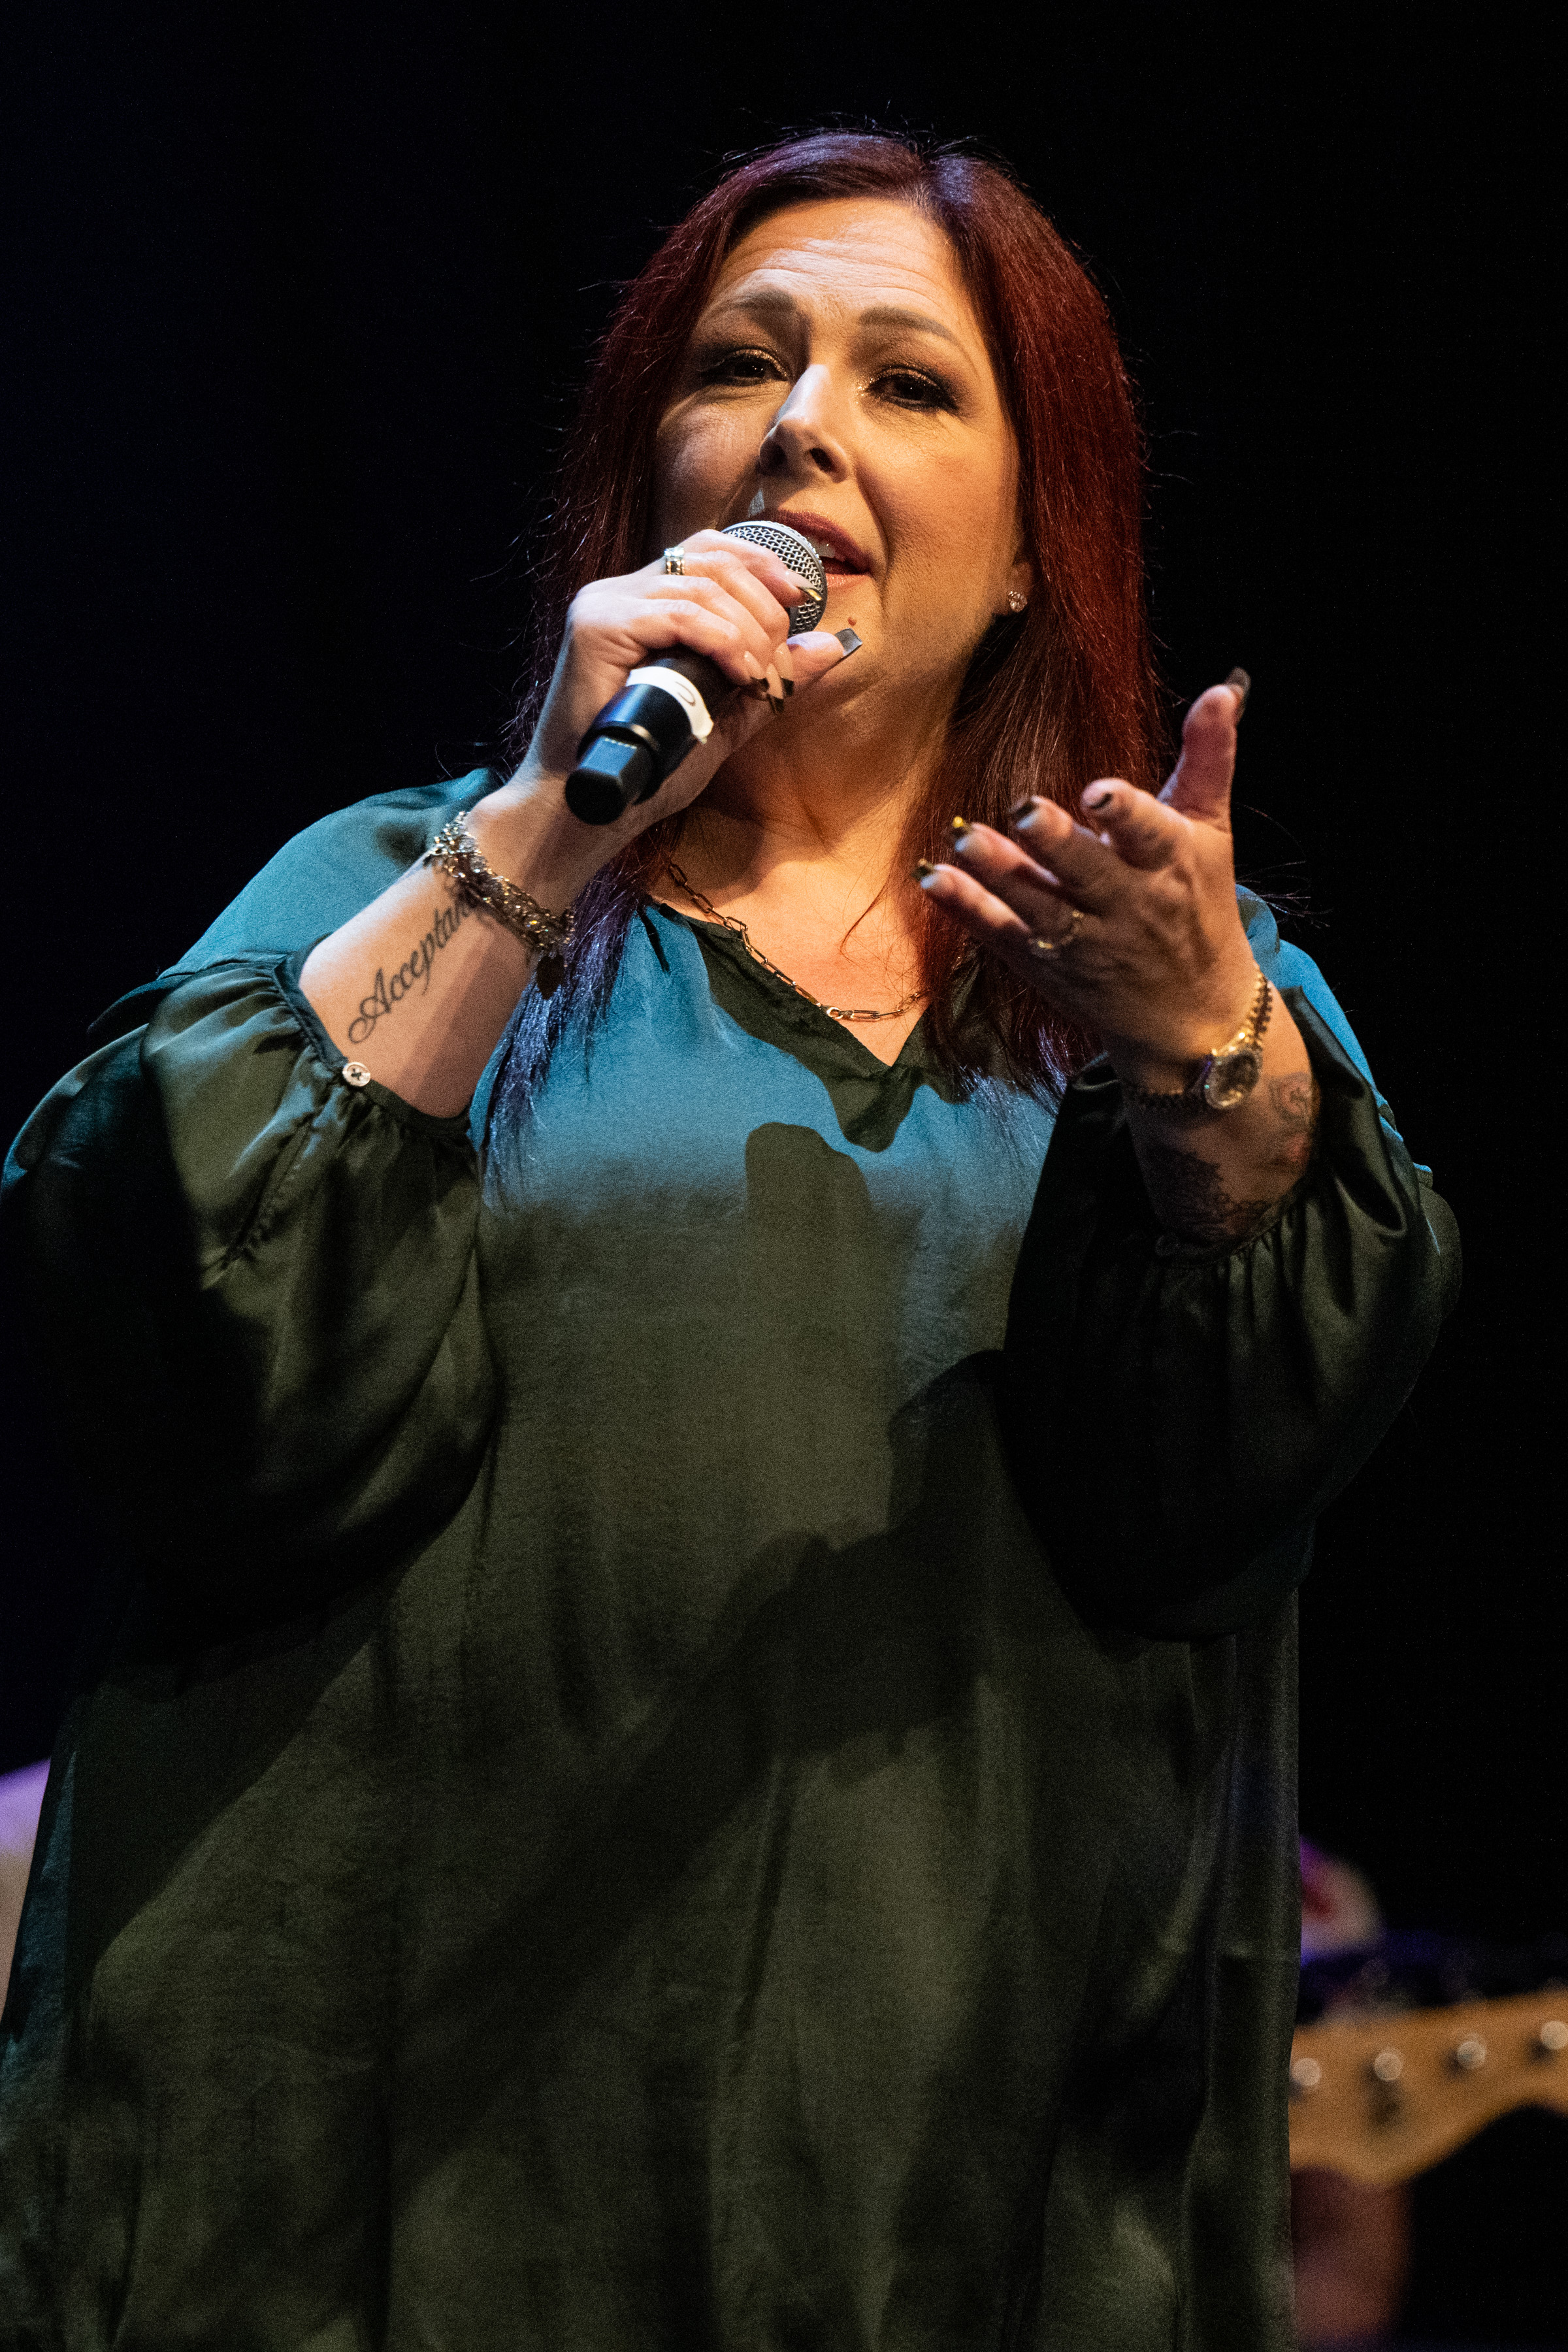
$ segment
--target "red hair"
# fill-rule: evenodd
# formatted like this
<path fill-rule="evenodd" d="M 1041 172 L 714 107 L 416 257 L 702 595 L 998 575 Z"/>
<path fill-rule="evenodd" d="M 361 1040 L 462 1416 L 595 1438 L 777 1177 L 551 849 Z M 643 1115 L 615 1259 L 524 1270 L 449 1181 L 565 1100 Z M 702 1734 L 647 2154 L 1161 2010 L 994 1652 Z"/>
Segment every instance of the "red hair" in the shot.
<path fill-rule="evenodd" d="M 513 735 L 525 745 L 544 698 L 572 598 L 590 580 L 629 573 L 648 560 L 656 437 L 695 326 L 727 254 L 757 224 L 792 205 L 855 197 L 908 202 L 940 226 L 949 240 L 983 331 L 1018 447 L 1020 518 L 1037 586 L 1025 614 L 996 622 L 977 652 L 957 702 L 946 751 L 910 817 L 908 859 L 941 857 L 956 813 L 1004 827 L 1009 807 L 1031 792 L 1077 811 L 1084 785 L 1104 773 L 1157 789 L 1164 731 L 1145 612 L 1142 545 L 1144 478 L 1142 436 L 1106 305 L 1061 236 L 1001 167 L 948 150 L 925 151 L 898 137 L 832 131 L 787 142 L 745 160 L 691 209 L 628 287 L 602 341 L 566 448 L 541 564 L 531 646 L 531 680 Z M 982 957 L 959 1021 L 954 985 L 973 954 L 962 932 L 931 908 L 920 944 L 929 1034 L 956 1071 L 978 1067 L 989 1030 L 1022 1080 L 1052 1086 L 1084 1055 L 1086 1039 L 993 961 Z M 503 1093 L 531 1085 L 574 1003 L 605 1004 L 628 924 L 648 894 L 682 821 L 679 814 L 650 828 L 601 871 L 578 902 L 577 940 L 563 985 L 546 1011 L 533 990 L 524 998 Z"/>

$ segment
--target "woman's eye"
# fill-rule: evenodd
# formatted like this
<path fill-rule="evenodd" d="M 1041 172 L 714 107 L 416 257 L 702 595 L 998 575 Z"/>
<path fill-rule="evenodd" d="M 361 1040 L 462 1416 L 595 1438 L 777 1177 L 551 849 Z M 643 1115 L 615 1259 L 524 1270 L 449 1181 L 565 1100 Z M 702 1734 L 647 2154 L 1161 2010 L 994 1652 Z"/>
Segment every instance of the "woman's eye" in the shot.
<path fill-rule="evenodd" d="M 779 362 L 772 352 L 755 348 L 738 348 L 710 355 L 700 362 L 698 370 L 699 379 L 702 383 L 747 385 L 778 378 L 781 373 Z"/>
<path fill-rule="evenodd" d="M 920 369 L 894 368 L 884 371 L 875 381 L 875 388 L 899 404 L 910 407 L 952 409 L 956 404 L 952 389 L 941 379 Z"/>

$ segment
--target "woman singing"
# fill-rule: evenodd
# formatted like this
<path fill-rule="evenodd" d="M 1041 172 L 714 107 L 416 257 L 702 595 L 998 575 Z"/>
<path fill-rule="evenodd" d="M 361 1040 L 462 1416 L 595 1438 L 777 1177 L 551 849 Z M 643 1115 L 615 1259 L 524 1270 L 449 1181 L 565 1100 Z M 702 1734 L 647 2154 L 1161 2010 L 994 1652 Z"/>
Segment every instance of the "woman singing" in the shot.
<path fill-rule="evenodd" d="M 734 171 L 673 233 L 626 296 L 583 402 L 541 584 L 538 673 L 512 771 L 359 802 L 290 842 L 177 967 L 122 1003 L 15 1147 L 7 1210 L 73 1460 L 111 1515 L 125 1570 L 55 1755 L 9 2002 L 0 2097 L 0 2344 L 260 2352 L 1279 2352 L 1290 2343 L 1285 2086 L 1295 1984 L 1294 1598 L 1319 1511 L 1375 1444 L 1429 1350 L 1457 1275 L 1453 1223 L 1393 1131 L 1334 998 L 1234 877 L 1227 805 L 1245 679 L 1200 696 L 1164 789 L 1141 577 L 1139 440 L 1105 308 L 1052 228 L 995 167 L 837 133 L 791 143 Z M 708 655 L 740 691 L 652 800 L 596 828 L 563 799 L 584 730 L 635 669 L 678 647 Z M 724 527 L 750 517 L 793 526 L 826 567 L 822 626 L 788 635 L 804 582 Z"/>

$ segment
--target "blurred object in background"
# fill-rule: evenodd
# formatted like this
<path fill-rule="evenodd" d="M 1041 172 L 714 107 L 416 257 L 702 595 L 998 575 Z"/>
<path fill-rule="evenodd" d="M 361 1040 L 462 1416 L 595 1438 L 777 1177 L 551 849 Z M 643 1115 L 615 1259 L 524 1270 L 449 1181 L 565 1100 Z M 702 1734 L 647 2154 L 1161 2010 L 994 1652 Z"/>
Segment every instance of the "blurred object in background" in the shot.
<path fill-rule="evenodd" d="M 1410 2273 L 1413 2197 L 1408 2183 L 1381 2189 L 1352 2181 L 1335 2172 L 1315 2168 L 1291 2173 L 1291 2209 L 1298 2330 L 1304 2352 L 1326 2352 L 1329 2346 L 1390 2344 L 1400 2315 Z"/>
<path fill-rule="evenodd" d="M 1398 2336 L 1400 2319 L 1462 2352 L 1563 2352 L 1559 2339 L 1542 2346 L 1539 2318 L 1531 2312 L 1521 2333 L 1509 2334 L 1503 2280 L 1511 2266 L 1497 2245 L 1498 2217 L 1465 2182 L 1481 2179 L 1503 2140 L 1495 2129 L 1479 2163 L 1471 2142 L 1509 2108 L 1568 2107 L 1568 1937 L 1556 1934 L 1514 1948 L 1428 1931 L 1387 1931 L 1369 1879 L 1352 1866 L 1302 1841 L 1302 1981 L 1292 2073 L 1292 2214 L 1299 2337 L 1306 2352 L 1367 2352 L 1383 2344 L 1417 2352 L 1415 2338 Z M 1552 2116 L 1525 2112 L 1499 2128 L 1517 2148 L 1537 2151 L 1520 2165 L 1514 2204 L 1521 2213 L 1550 2201 L 1550 2181 L 1563 2170 L 1563 2126 Z M 1551 2315 L 1568 2316 L 1568 2289 Z"/>
<path fill-rule="evenodd" d="M 1369 1879 L 1352 1864 L 1327 1853 L 1304 1838 L 1300 1841 L 1301 1891 L 1301 1956 L 1303 1962 L 1374 1945 L 1384 1933 L 1384 1921 Z"/>
<path fill-rule="evenodd" d="M 47 1772 L 47 1760 L 0 1776 L 0 1989 L 7 1982 Z"/>
<path fill-rule="evenodd" d="M 1291 2204 L 1298 2329 L 1305 2352 L 1339 2344 L 1388 2342 L 1397 2323 L 1409 2274 L 1412 2237 L 1412 2197 L 1409 2186 L 1371 2187 L 1325 2168 L 1292 2170 Z M 1384 1932 L 1384 1921 L 1370 1882 L 1354 1865 L 1327 1853 L 1303 1838 L 1300 1843 L 1302 1903 L 1301 1953 L 1303 1962 L 1373 1948 Z"/>

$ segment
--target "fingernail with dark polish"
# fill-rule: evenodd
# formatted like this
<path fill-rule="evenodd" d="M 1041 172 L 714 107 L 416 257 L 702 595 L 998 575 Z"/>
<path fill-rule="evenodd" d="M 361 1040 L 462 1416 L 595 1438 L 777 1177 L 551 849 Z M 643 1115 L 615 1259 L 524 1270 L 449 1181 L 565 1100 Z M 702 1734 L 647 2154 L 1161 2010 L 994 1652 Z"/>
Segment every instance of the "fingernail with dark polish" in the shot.
<path fill-rule="evenodd" d="M 917 862 L 911 871 L 911 877 L 918 882 L 921 882 L 937 873 L 938 867 L 931 862 L 922 859 Z"/>
<path fill-rule="evenodd" d="M 1086 810 L 1096 811 L 1104 808 L 1113 797 L 1113 787 L 1109 784 L 1091 786 L 1082 794 L 1082 805 Z"/>
<path fill-rule="evenodd" d="M 864 642 L 852 627 L 846 626 L 833 633 L 843 647 L 847 657 L 861 648 Z"/>
<path fill-rule="evenodd" d="M 1039 796 L 1031 794 L 1025 796 L 1013 805 L 1008 812 L 1009 821 L 1015 824 L 1022 824 L 1040 805 Z"/>
<path fill-rule="evenodd" d="M 962 839 L 971 828 L 969 820 L 962 815 L 955 815 L 951 822 L 951 829 L 955 835 Z"/>
<path fill-rule="evenodd" d="M 1237 719 L 1240 717 L 1245 710 L 1250 691 L 1251 680 L 1248 673 L 1238 666 L 1231 671 L 1224 682 L 1237 696 Z"/>

